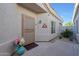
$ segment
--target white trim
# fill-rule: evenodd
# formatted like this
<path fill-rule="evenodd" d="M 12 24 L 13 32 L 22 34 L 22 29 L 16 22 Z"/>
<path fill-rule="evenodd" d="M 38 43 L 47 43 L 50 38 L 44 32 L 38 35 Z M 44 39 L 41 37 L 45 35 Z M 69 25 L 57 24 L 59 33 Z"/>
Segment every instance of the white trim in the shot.
<path fill-rule="evenodd" d="M 74 22 L 77 12 L 78 6 L 79 4 L 77 3 L 76 2 L 74 9 L 72 20 Z"/>

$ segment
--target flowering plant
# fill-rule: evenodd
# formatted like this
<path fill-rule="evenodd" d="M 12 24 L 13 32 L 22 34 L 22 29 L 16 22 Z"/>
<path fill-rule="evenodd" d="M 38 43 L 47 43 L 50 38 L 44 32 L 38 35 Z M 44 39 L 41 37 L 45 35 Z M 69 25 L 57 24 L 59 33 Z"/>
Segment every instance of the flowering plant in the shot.
<path fill-rule="evenodd" d="M 25 50 L 24 46 L 25 42 L 26 41 L 22 38 L 21 40 L 19 37 L 16 37 L 15 43 L 16 47 L 15 52 L 16 53 L 19 55 L 20 55 L 24 54 Z"/>
<path fill-rule="evenodd" d="M 19 37 L 16 37 L 15 44 L 20 46 L 24 46 L 25 42 L 26 41 L 22 38 L 21 40 Z"/>

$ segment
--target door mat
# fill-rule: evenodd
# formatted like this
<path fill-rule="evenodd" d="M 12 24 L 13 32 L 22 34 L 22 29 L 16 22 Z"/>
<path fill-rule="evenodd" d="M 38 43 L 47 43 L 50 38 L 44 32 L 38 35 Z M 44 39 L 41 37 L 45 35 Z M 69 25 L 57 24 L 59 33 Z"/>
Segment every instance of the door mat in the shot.
<path fill-rule="evenodd" d="M 38 44 L 34 43 L 33 43 L 23 46 L 27 49 L 25 50 L 30 50 L 38 46 Z"/>

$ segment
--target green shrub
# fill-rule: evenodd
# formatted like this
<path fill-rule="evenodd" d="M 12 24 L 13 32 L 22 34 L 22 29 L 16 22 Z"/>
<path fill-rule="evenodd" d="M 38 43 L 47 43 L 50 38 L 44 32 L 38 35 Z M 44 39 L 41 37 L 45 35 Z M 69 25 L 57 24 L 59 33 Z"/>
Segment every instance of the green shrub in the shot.
<path fill-rule="evenodd" d="M 73 34 L 73 32 L 67 29 L 65 31 L 61 33 L 62 36 L 66 38 L 70 38 Z"/>

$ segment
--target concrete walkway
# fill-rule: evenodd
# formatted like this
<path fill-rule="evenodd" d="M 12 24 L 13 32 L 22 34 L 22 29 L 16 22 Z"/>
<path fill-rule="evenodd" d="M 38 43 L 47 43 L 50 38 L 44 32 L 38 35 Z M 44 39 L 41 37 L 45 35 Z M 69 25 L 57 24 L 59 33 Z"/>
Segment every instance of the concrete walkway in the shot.
<path fill-rule="evenodd" d="M 79 56 L 79 45 L 74 43 L 65 42 L 61 40 L 57 40 L 53 43 L 49 42 L 39 42 L 37 43 L 39 46 L 35 48 L 31 49 L 33 50 L 28 51 L 27 50 L 23 56 Z"/>

